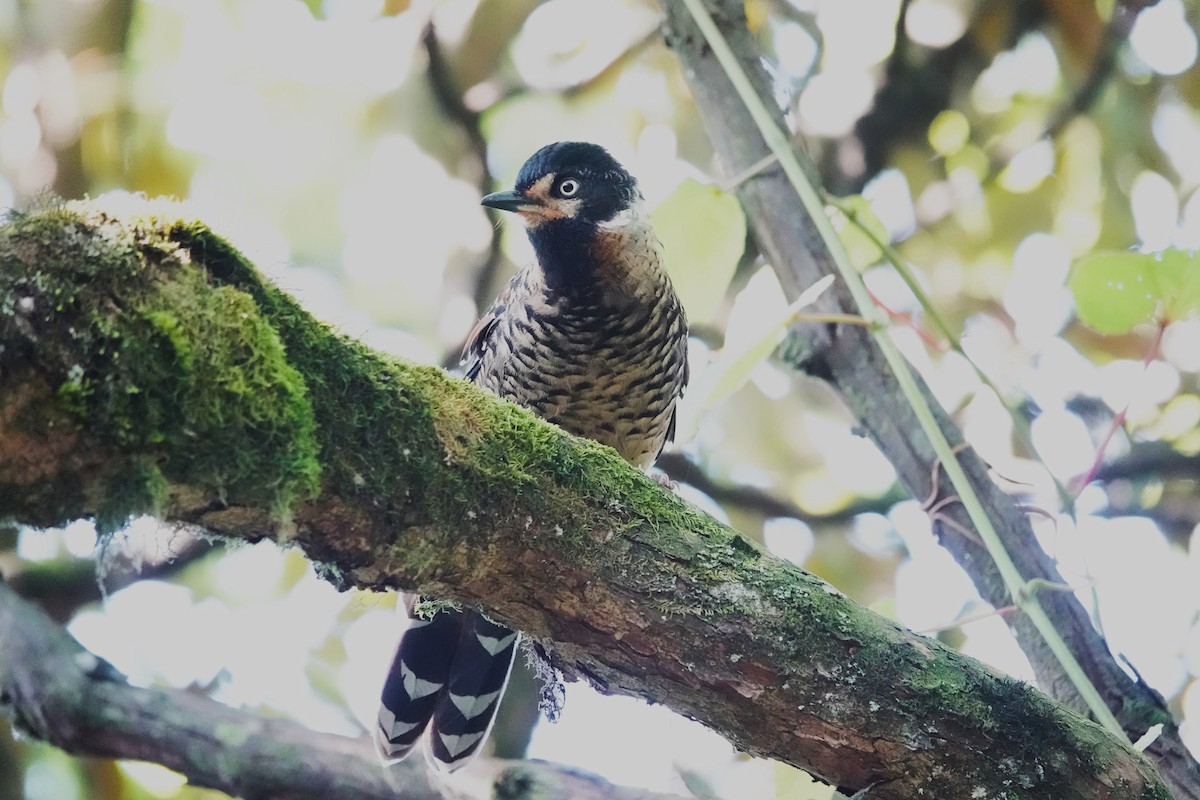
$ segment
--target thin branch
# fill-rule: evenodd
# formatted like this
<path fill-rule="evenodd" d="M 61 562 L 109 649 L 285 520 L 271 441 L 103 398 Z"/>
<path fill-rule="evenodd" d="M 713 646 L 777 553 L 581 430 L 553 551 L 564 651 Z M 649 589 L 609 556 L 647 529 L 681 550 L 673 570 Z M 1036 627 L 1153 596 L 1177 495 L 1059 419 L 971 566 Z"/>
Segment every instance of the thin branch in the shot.
<path fill-rule="evenodd" d="M 910 54 L 912 49 L 906 26 L 908 12 L 911 6 L 911 0 L 901 0 L 893 30 L 893 46 L 892 51 L 888 59 L 885 72 L 888 83 L 899 79 L 907 68 Z"/>
<path fill-rule="evenodd" d="M 1135 381 L 1132 386 L 1130 395 L 1124 406 L 1112 419 L 1108 429 L 1097 447 L 1093 462 L 1088 471 L 1074 486 L 1076 498 L 1095 479 L 1104 461 L 1107 450 L 1117 432 L 1123 430 L 1130 408 L 1135 400 L 1138 388 L 1142 385 L 1142 381 Z M 1143 373 L 1160 357 L 1161 344 L 1169 323 L 1162 319 L 1158 324 L 1155 336 L 1143 360 Z"/>
<path fill-rule="evenodd" d="M 1007 145 L 1002 142 L 988 153 L 988 169 L 980 179 L 980 185 L 987 186 L 993 183 L 1026 147 L 1042 140 L 1054 141 L 1074 119 L 1088 112 L 1115 74 L 1121 50 L 1127 41 L 1140 10 L 1152 3 L 1141 0 L 1127 0 L 1115 4 L 1112 15 L 1092 64 L 1085 78 L 1070 96 L 1048 120 L 1041 133 L 1026 140 L 1018 146 Z M 953 209 L 951 204 L 941 216 L 925 220 L 926 226 L 932 226 L 947 218 Z"/>
<path fill-rule="evenodd" d="M 864 498 L 832 513 L 815 513 L 806 511 L 794 503 L 753 486 L 724 484 L 716 480 L 701 467 L 679 452 L 667 452 L 660 456 L 656 465 L 671 479 L 679 483 L 690 485 L 722 505 L 735 507 L 766 517 L 785 517 L 800 520 L 812 526 L 817 533 L 831 528 L 832 524 L 850 522 L 857 515 L 867 513 L 884 514 L 903 497 L 895 490 L 875 498 Z"/>
<path fill-rule="evenodd" d="M 25 564 L 6 576 L 11 587 L 21 596 L 38 604 L 56 621 L 63 622 L 71 618 L 80 607 L 100 600 L 105 593 L 111 593 L 142 580 L 169 578 L 209 554 L 220 545 L 212 540 L 184 535 L 180 539 L 172 541 L 169 552 L 143 558 L 132 558 L 126 554 L 104 552 L 99 557 L 104 560 L 103 576 L 98 575 L 97 561 L 90 558 L 75 558 Z"/>
<path fill-rule="evenodd" d="M 188 691 L 143 688 L 130 685 L 108 664 L 88 652 L 43 613 L 0 582 L 0 702 L 18 729 L 75 754 L 154 761 L 186 775 L 192 783 L 242 797 L 324 798 L 346 796 L 424 800 L 438 797 L 420 771 L 412 768 L 398 794 L 389 785 L 367 742 L 313 732 L 284 720 L 268 719 L 230 708 Z"/>
<path fill-rule="evenodd" d="M 463 101 L 462 94 L 433 24 L 429 23 L 425 28 L 421 41 L 428 59 L 426 73 L 432 94 L 445 116 L 463 132 L 467 139 L 469 151 L 475 163 L 478 176 L 477 185 L 481 195 L 491 192 L 494 187 L 494 179 L 487 160 L 487 142 L 482 132 L 479 113 L 467 107 Z M 502 259 L 502 227 L 493 223 L 491 236 L 484 260 L 479 266 L 475 277 L 474 300 L 478 311 L 483 311 L 494 292 L 494 284 Z M 498 213 L 489 209 L 487 213 L 494 223 L 498 222 Z"/>
<path fill-rule="evenodd" d="M 1112 16 L 1107 26 L 1099 49 L 1085 78 L 1075 90 L 1069 99 L 1049 121 L 1041 138 L 1055 139 L 1073 119 L 1087 112 L 1094 104 L 1115 73 L 1120 52 L 1128 39 L 1139 12 L 1149 3 L 1126 0 L 1117 2 L 1112 10 Z"/>
<path fill-rule="evenodd" d="M 877 235 L 870 225 L 864 223 L 850 204 L 838 203 L 831 197 L 830 202 L 836 205 L 851 223 L 878 248 L 884 260 L 891 265 L 921 306 L 923 311 L 942 337 L 936 344 L 943 348 L 948 347 L 967 363 L 983 386 L 988 388 L 1008 414 L 1013 426 L 1013 430 L 1023 448 L 1030 453 L 1038 452 L 1033 442 L 1031 425 L 1027 415 L 1011 401 L 1008 396 L 963 348 L 960 338 L 955 335 L 932 302 L 906 261 L 891 243 Z M 1064 509 L 1073 510 L 1074 497 L 1056 477 L 1051 477 Z M 917 329 L 918 335 L 927 336 L 921 330 Z"/>
<path fill-rule="evenodd" d="M 1124 479 L 1133 480 L 1157 478 L 1194 478 L 1200 474 L 1200 455 L 1183 453 L 1164 442 L 1135 442 L 1128 453 L 1101 465 L 1093 478 L 1098 481 L 1110 481 Z"/>

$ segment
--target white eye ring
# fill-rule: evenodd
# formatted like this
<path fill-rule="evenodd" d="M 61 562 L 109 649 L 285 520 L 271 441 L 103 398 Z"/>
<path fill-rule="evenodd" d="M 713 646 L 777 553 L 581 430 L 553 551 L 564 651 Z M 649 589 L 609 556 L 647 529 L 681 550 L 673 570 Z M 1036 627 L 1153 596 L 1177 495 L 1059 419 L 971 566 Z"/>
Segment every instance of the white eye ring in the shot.
<path fill-rule="evenodd" d="M 579 181 L 573 178 L 567 178 L 560 183 L 558 189 L 559 193 L 564 197 L 571 197 L 576 194 L 580 187 Z"/>

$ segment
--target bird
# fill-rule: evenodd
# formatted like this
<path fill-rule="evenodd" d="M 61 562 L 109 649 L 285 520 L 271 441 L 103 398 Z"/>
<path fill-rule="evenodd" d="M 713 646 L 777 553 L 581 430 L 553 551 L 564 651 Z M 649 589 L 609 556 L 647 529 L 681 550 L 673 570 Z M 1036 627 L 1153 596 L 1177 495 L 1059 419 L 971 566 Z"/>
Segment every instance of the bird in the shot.
<path fill-rule="evenodd" d="M 524 163 L 512 189 L 483 196 L 483 206 L 516 214 L 523 223 L 536 258 L 515 274 L 469 333 L 462 355 L 466 378 L 494 394 L 517 403 L 575 435 L 587 437 L 614 448 L 624 459 L 646 471 L 675 433 L 676 406 L 688 381 L 686 316 L 664 266 L 662 247 L 652 228 L 637 181 L 606 149 L 594 143 L 566 141 L 543 146 Z M 440 772 L 453 772 L 469 762 L 487 738 L 511 670 L 520 635 L 473 609 L 441 610 L 426 619 L 411 615 L 414 598 L 406 597 L 411 623 L 403 634 L 384 685 L 374 739 L 385 764 L 407 757 L 424 735 L 428 760 Z"/>

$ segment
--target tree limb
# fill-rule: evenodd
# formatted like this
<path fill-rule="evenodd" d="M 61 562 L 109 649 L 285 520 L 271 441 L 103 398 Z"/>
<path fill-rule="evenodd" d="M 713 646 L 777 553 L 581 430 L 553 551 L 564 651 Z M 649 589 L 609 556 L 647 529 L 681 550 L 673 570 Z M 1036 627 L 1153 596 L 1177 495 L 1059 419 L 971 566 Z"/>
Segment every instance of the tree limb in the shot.
<path fill-rule="evenodd" d="M 89 653 L 47 616 L 0 581 L 0 702 L 21 729 L 74 754 L 155 761 L 186 775 L 192 783 L 251 800 L 319 800 L 352 797 L 364 800 L 436 800 L 463 796 L 461 785 L 479 781 L 479 773 L 491 773 L 487 780 L 500 796 L 516 800 L 672 800 L 669 796 L 617 787 L 578 772 L 531 762 L 486 762 L 441 787 L 434 785 L 420 760 L 410 760 L 388 769 L 382 768 L 368 739 L 317 733 L 284 719 L 272 719 L 230 708 L 193 692 L 130 686 L 109 664 Z"/>
<path fill-rule="evenodd" d="M 911 408 L 903 400 L 891 371 L 868 331 L 856 326 L 809 326 L 794 329 L 783 351 L 787 360 L 799 369 L 828 381 L 896 469 L 899 478 L 912 497 L 952 498 L 955 492 L 940 470 Z M 1077 598 L 1067 593 L 1048 593 L 1038 598 L 1087 674 L 1135 741 L 1151 726 L 1162 723 L 1165 732 L 1147 751 L 1159 764 L 1180 800 L 1200 798 L 1200 769 L 1179 738 L 1176 724 L 1157 691 L 1133 679 L 1118 665 Z M 759 132 L 683 4 L 677 0 L 663 0 L 667 13 L 667 40 L 679 58 L 712 143 L 727 173 L 738 174 L 770 154 Z M 774 266 L 789 301 L 827 274 L 837 274 L 828 250 L 780 169 L 770 169 L 739 185 L 738 195 L 767 261 Z M 973 450 L 965 450 L 959 459 L 1023 577 L 1063 583 L 1053 562 L 1040 547 L 1023 512 L 989 478 L 987 466 Z M 996 608 L 1013 604 L 998 570 L 978 540 L 958 533 L 972 527 L 957 503 L 940 513 L 954 524 L 935 524 L 940 540 L 971 577 L 982 597 Z M 1005 618 L 1047 692 L 1072 708 L 1083 709 L 1083 703 L 1058 662 L 1025 614 L 1010 614 Z M 713 17 L 771 108 L 771 92 L 756 48 L 746 27 L 743 4 L 735 0 L 708 0 Z M 835 313 L 858 313 L 846 290 L 836 287 L 822 298 L 820 310 Z M 963 435 L 931 396 L 929 401 L 949 442 L 960 443 Z M 930 475 L 940 476 L 931 493 Z"/>
<path fill-rule="evenodd" d="M 67 204 L 16 217 L 0 230 L 0 516 L 45 526 L 92 514 L 108 526 L 142 512 L 247 539 L 274 538 L 302 546 L 326 578 L 343 587 L 400 588 L 483 606 L 498 619 L 543 641 L 555 666 L 572 680 L 584 675 L 603 691 L 642 697 L 702 721 L 748 752 L 780 759 L 854 791 L 871 785 L 874 799 L 958 796 L 966 785 L 996 797 L 1019 787 L 1031 798 L 1167 798 L 1151 764 L 1097 727 L 1026 686 L 854 604 L 822 580 L 777 559 L 667 492 L 602 445 L 576 438 L 435 368 L 416 366 L 381 356 L 317 323 L 204 226 L 159 215 L 122 222 L 82 204 Z"/>
<path fill-rule="evenodd" d="M 462 131 L 467 143 L 467 150 L 474 161 L 477 174 L 475 184 L 480 190 L 481 196 L 494 190 L 494 180 L 487 161 L 487 142 L 483 134 L 479 113 L 467 107 L 433 23 L 428 22 L 422 34 L 422 42 L 428 61 L 425 73 L 428 79 L 431 94 L 446 117 Z M 502 227 L 498 223 L 500 213 L 492 209 L 486 210 L 493 223 L 487 253 L 478 268 L 475 280 L 474 300 L 478 313 L 482 313 L 488 306 L 495 291 L 495 280 L 503 260 L 502 241 Z M 457 359 L 460 354 L 456 351 L 452 356 Z"/>

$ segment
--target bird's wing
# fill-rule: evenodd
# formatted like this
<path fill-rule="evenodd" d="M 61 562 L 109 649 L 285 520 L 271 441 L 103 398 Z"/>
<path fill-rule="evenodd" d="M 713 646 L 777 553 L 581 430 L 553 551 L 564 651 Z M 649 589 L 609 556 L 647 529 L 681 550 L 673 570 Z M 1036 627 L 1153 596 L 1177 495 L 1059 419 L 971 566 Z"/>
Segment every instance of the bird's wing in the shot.
<path fill-rule="evenodd" d="M 517 275 L 504 289 L 471 329 L 464 344 L 461 360 L 468 380 L 475 381 L 482 364 L 484 353 L 490 346 L 490 339 L 499 321 L 518 290 Z"/>
<path fill-rule="evenodd" d="M 470 332 L 464 345 L 461 360 L 465 370 L 465 376 L 468 380 L 475 381 L 482 364 L 483 354 L 488 345 L 488 340 L 498 321 L 502 310 L 496 303 L 478 320 Z"/>
<path fill-rule="evenodd" d="M 688 324 L 685 310 L 680 306 L 680 313 L 683 332 L 677 344 L 680 359 L 682 363 L 682 374 L 677 395 L 677 399 L 682 397 L 690 380 L 690 367 L 688 357 Z M 672 411 L 665 442 L 674 442 L 678 412 L 678 404 L 676 404 Z"/>
<path fill-rule="evenodd" d="M 463 349 L 461 361 L 467 379 L 475 381 L 481 367 L 484 354 L 491 346 L 491 339 L 496 331 L 497 324 L 514 305 L 523 303 L 534 291 L 533 283 L 536 279 L 534 271 L 529 267 L 515 274 L 487 310 L 476 323 L 467 336 Z"/>

